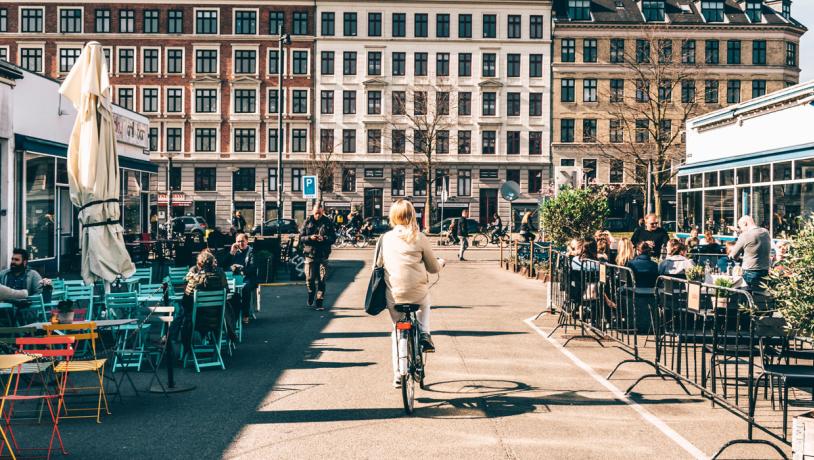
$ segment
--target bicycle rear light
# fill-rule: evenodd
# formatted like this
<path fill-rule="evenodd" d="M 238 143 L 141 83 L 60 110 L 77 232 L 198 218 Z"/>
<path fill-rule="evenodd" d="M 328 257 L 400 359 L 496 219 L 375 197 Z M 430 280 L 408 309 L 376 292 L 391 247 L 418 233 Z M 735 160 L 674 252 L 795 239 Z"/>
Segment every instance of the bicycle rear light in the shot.
<path fill-rule="evenodd" d="M 397 322 L 396 325 L 396 329 L 399 330 L 409 330 L 412 328 L 412 324 L 409 322 Z"/>

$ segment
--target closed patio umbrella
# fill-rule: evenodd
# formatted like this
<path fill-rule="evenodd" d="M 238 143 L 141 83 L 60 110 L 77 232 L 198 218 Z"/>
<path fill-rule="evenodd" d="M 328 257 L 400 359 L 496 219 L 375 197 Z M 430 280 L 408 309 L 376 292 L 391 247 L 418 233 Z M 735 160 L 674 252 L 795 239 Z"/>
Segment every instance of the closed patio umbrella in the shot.
<path fill-rule="evenodd" d="M 134 273 L 135 268 L 124 245 L 123 229 L 120 223 L 120 176 L 111 102 L 112 92 L 102 46 L 94 41 L 87 44 L 60 88 L 60 92 L 72 102 L 78 112 L 69 143 L 67 162 L 71 201 L 79 210 L 78 218 L 81 227 L 82 277 L 86 285 L 100 279 L 108 283 L 115 281 L 118 276 L 129 277 Z"/>

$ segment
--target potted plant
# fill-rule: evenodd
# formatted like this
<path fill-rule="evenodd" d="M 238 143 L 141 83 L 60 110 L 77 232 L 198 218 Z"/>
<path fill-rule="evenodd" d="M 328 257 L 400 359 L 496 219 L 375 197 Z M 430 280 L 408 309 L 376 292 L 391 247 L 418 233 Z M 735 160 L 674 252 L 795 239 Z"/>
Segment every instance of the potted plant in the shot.
<path fill-rule="evenodd" d="M 74 302 L 70 300 L 63 300 L 58 303 L 57 308 L 58 312 L 57 319 L 60 324 L 70 324 L 73 322 L 75 313 L 74 310 Z"/>
<path fill-rule="evenodd" d="M 699 281 L 699 282 L 703 280 L 705 275 L 705 270 L 703 266 L 699 265 L 695 265 L 685 270 L 685 276 L 688 281 Z"/>
<path fill-rule="evenodd" d="M 727 308 L 729 303 L 729 298 L 732 293 L 724 289 L 717 289 L 716 292 L 715 304 L 716 308 L 723 309 Z M 725 277 L 720 277 L 715 279 L 713 284 L 717 287 L 730 289 L 734 287 L 734 282 L 731 278 Z"/>

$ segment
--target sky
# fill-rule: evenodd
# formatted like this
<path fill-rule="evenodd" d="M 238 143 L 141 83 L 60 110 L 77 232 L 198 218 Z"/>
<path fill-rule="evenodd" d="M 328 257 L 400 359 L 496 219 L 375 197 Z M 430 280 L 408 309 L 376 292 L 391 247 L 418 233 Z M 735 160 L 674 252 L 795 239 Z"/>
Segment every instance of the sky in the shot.
<path fill-rule="evenodd" d="M 802 71 L 800 81 L 803 82 L 814 79 L 814 0 L 797 0 L 792 3 L 792 15 L 810 30 L 803 36 L 800 46 L 801 50 L 800 64 Z"/>

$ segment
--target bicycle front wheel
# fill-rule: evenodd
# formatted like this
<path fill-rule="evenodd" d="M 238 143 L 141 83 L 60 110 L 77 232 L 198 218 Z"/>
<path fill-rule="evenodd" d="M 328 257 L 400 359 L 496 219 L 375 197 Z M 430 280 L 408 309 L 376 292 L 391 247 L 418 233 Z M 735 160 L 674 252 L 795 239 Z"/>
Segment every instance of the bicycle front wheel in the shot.
<path fill-rule="evenodd" d="M 498 243 L 500 247 L 505 248 L 509 247 L 511 239 L 509 235 L 501 235 L 503 236 L 499 237 Z"/>
<path fill-rule="evenodd" d="M 488 237 L 484 234 L 481 233 L 474 236 L 472 240 L 472 246 L 476 248 L 482 248 L 487 246 L 488 242 Z"/>
<path fill-rule="evenodd" d="M 366 236 L 362 235 L 358 235 L 355 240 L 355 246 L 358 248 L 364 248 L 368 246 L 368 239 Z"/>

